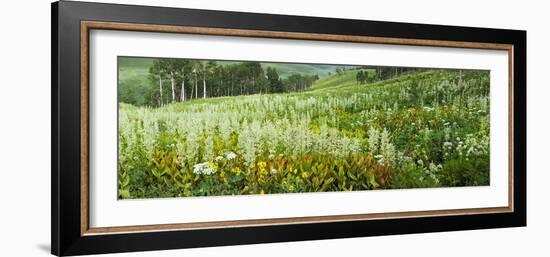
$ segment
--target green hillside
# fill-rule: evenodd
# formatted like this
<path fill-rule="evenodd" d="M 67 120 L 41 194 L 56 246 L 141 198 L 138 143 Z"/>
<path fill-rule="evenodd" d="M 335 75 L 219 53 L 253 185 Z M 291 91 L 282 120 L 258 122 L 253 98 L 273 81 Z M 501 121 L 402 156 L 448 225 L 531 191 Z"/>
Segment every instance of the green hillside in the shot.
<path fill-rule="evenodd" d="M 308 75 L 313 75 L 317 74 L 320 77 L 327 77 L 329 73 L 334 73 L 335 69 L 340 66 L 332 65 L 327 65 L 305 64 L 278 63 L 262 63 L 263 68 L 271 67 L 277 69 L 281 77 L 285 78 L 293 74 Z"/>
<path fill-rule="evenodd" d="M 121 84 L 120 87 L 125 88 L 128 86 L 137 87 L 132 90 L 138 90 L 142 87 L 148 86 L 149 82 L 148 77 L 149 69 L 153 64 L 154 58 L 147 58 L 134 57 L 130 58 L 119 58 L 119 80 Z M 280 77 L 285 78 L 293 74 L 308 75 L 313 75 L 317 74 L 320 78 L 328 77 L 329 73 L 334 74 L 335 69 L 342 66 L 334 65 L 312 64 L 277 63 L 262 63 L 262 68 L 266 69 L 268 67 L 276 68 Z M 239 62 L 229 61 L 219 61 L 219 65 L 229 65 Z M 354 66 L 346 66 L 350 68 Z"/>
<path fill-rule="evenodd" d="M 118 60 L 118 89 L 121 102 L 130 103 L 140 106 L 146 105 L 151 102 L 152 94 L 151 90 L 152 86 L 149 77 L 149 69 L 154 65 L 155 58 L 139 57 L 119 57 Z M 336 68 L 341 66 L 332 65 L 312 64 L 275 63 L 274 63 L 260 63 L 264 71 L 269 67 L 275 68 L 280 78 L 285 79 L 294 74 L 309 76 L 317 75 L 321 78 L 327 78 L 331 74 L 335 74 Z M 223 66 L 241 63 L 233 61 L 219 61 L 216 63 Z M 349 68 L 353 66 L 346 66 Z"/>
<path fill-rule="evenodd" d="M 335 74 L 317 81 L 310 90 L 303 92 L 257 94 L 199 99 L 167 104 L 158 108 L 132 106 L 128 104 L 119 104 L 119 145 L 118 196 L 122 199 L 289 193 L 473 186 L 489 186 L 489 71 L 416 70 L 391 79 L 360 85 L 355 80 L 356 70 L 348 70 L 339 75 Z M 130 70 L 146 66 L 145 62 L 132 64 Z"/>
<path fill-rule="evenodd" d="M 132 102 L 137 105 L 143 105 L 146 103 L 146 99 L 149 95 L 150 82 L 148 77 L 149 75 L 149 69 L 153 63 L 153 58 L 118 58 L 118 79 L 119 83 L 118 88 L 119 92 L 119 96 L 124 98 L 118 100 L 122 102 Z M 124 99 L 125 97 L 129 99 Z"/>
<path fill-rule="evenodd" d="M 351 70 L 347 70 L 344 74 L 340 75 L 334 74 L 330 76 L 322 78 L 313 85 L 312 90 L 335 89 L 351 86 L 357 86 L 356 75 L 361 69 L 355 69 Z M 376 71 L 372 69 L 362 69 L 364 71 L 367 71 L 370 77 L 374 76 Z"/>

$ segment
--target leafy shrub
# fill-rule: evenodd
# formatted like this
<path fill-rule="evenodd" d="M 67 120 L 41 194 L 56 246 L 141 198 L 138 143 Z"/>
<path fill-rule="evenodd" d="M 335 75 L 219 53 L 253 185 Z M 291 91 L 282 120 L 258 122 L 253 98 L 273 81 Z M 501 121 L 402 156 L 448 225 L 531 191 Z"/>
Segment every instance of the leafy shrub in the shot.
<path fill-rule="evenodd" d="M 450 160 L 444 163 L 439 175 L 441 183 L 446 186 L 476 186 L 489 185 L 489 160 L 488 156 L 483 156 L 484 158 L 456 159 Z"/>

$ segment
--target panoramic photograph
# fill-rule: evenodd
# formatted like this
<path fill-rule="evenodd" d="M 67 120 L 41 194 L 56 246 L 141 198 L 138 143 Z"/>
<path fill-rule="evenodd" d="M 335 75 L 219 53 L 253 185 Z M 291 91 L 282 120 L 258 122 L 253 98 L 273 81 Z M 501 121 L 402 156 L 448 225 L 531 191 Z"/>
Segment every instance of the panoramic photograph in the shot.
<path fill-rule="evenodd" d="M 451 187 L 489 186 L 490 180 L 490 135 L 489 106 L 490 74 L 488 70 L 435 69 L 431 68 L 265 62 L 251 61 L 129 57 L 118 57 L 118 199 L 125 199 L 276 194 Z"/>

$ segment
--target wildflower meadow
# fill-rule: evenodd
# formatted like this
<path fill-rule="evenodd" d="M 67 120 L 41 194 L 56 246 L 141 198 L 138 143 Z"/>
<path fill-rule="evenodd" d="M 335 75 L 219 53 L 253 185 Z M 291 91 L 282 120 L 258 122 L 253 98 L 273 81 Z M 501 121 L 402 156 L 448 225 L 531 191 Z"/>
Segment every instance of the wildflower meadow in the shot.
<path fill-rule="evenodd" d="M 489 71 L 426 69 L 356 66 L 282 64 L 151 59 L 147 60 L 127 58 L 119 61 L 118 199 L 319 192 L 471 186 L 489 185 Z"/>

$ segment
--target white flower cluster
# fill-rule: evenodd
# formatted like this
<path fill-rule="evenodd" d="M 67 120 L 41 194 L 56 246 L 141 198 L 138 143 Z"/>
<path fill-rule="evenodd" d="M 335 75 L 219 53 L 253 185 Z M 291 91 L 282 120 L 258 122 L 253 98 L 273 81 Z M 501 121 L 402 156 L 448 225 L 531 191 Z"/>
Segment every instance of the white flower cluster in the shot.
<path fill-rule="evenodd" d="M 232 160 L 236 158 L 238 156 L 233 152 L 228 152 L 226 153 L 226 157 L 228 160 Z"/>
<path fill-rule="evenodd" d="M 480 156 L 489 153 L 489 144 L 490 140 L 489 136 L 485 135 L 479 138 L 473 134 L 468 134 L 464 142 L 460 141 L 458 143 L 456 150 L 460 156 L 464 156 L 467 158 L 474 156 Z"/>
<path fill-rule="evenodd" d="M 203 162 L 205 163 L 199 163 L 194 165 L 193 173 L 196 174 L 200 174 L 209 175 L 215 173 L 215 170 L 212 166 L 211 168 L 208 162 Z"/>
<path fill-rule="evenodd" d="M 373 127 L 371 127 L 368 132 L 368 149 L 374 156 L 377 160 L 379 164 L 385 164 L 383 163 L 391 164 L 395 163 L 397 155 L 398 155 L 394 145 L 390 141 L 390 136 L 389 132 L 385 128 L 381 131 Z"/>

